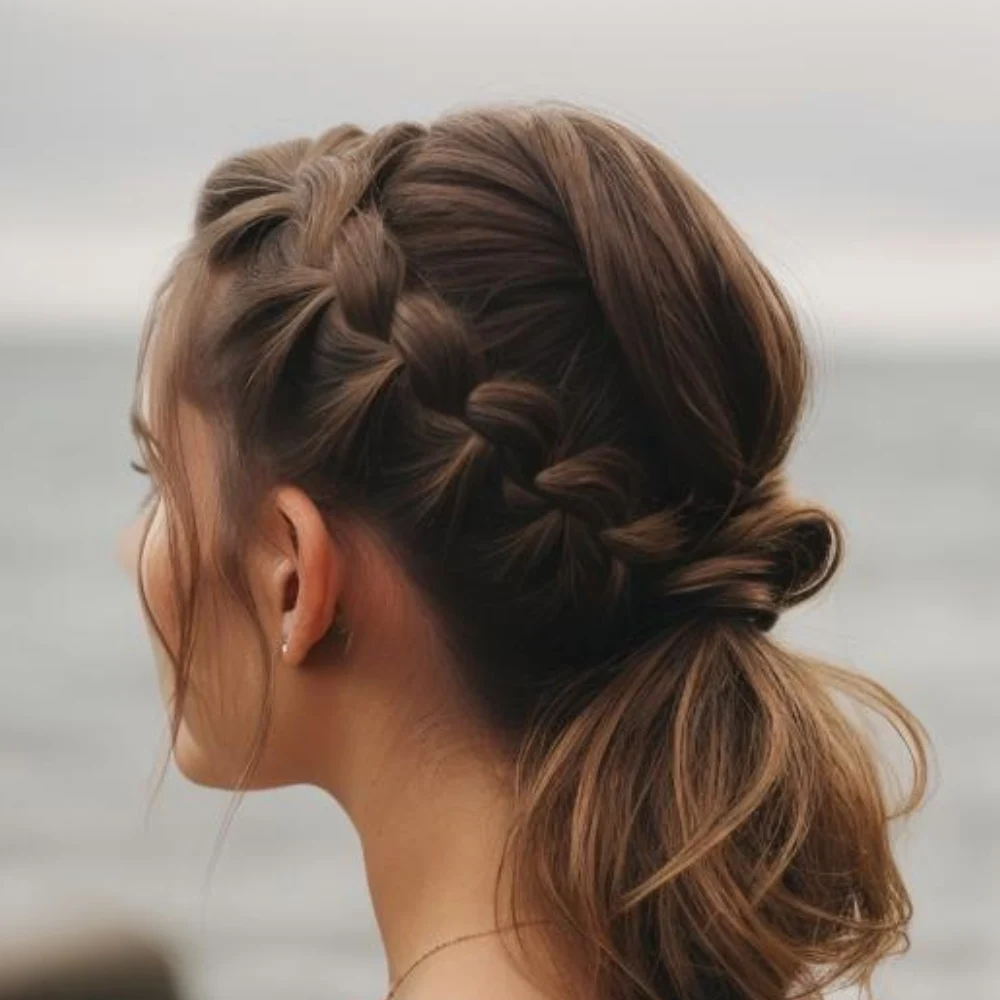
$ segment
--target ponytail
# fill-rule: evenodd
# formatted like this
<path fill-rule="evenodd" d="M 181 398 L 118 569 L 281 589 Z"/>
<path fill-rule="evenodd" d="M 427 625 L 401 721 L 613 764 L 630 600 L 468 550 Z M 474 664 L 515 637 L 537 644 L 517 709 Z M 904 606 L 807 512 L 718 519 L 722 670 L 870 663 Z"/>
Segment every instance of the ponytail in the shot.
<path fill-rule="evenodd" d="M 555 720 L 567 707 L 555 702 L 527 739 L 517 769 L 523 807 L 507 848 L 518 870 L 515 878 L 545 910 L 563 915 L 588 974 L 587 995 L 607 1000 L 775 1000 L 791 996 L 814 997 L 834 982 L 868 985 L 875 963 L 890 953 L 906 950 L 911 904 L 890 850 L 888 820 L 915 808 L 924 791 L 926 767 L 920 723 L 878 683 L 786 648 L 752 625 L 725 620 L 684 625 L 631 656 L 591 704 L 562 727 Z M 912 793 L 894 809 L 888 801 L 869 740 L 834 701 L 840 694 L 884 718 L 901 736 L 912 754 Z"/>

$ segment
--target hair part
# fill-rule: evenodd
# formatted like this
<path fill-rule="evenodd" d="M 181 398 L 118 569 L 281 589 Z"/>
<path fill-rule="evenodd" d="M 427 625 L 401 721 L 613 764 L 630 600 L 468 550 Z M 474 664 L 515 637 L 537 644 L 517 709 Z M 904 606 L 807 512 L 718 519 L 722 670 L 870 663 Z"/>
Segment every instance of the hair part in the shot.
<path fill-rule="evenodd" d="M 134 423 L 168 507 L 174 567 L 203 565 L 172 428 L 182 399 L 203 412 L 218 437 L 225 523 L 213 574 L 257 621 L 242 562 L 256 507 L 270 485 L 286 481 L 303 487 L 332 522 L 351 516 L 378 528 L 437 616 L 481 720 L 509 746 L 516 764 L 517 817 L 506 847 L 518 901 L 553 918 L 578 960 L 571 970 L 599 1000 L 787 1000 L 844 980 L 868 984 L 877 961 L 906 945 L 911 903 L 891 852 L 889 820 L 916 807 L 926 787 L 925 735 L 915 717 L 877 683 L 786 647 L 768 633 L 783 611 L 815 594 L 835 573 L 843 554 L 843 530 L 825 507 L 792 496 L 783 473 L 809 383 L 809 362 L 795 318 L 775 282 L 704 191 L 659 148 L 622 125 L 570 104 L 469 109 L 424 124 L 402 122 L 367 133 L 354 125 L 245 152 L 218 165 L 202 187 L 192 236 L 158 295 L 142 342 L 140 387 L 154 340 L 158 361 L 148 421 L 137 401 Z M 839 702 L 845 697 L 890 722 L 913 759 L 911 793 L 893 812 L 874 745 Z M 207 589 L 198 574 L 176 570 L 176 598 L 189 624 Z M 174 735 L 189 678 L 194 635 L 188 623 L 173 655 L 179 680 Z M 261 667 L 270 670 L 272 650 L 261 629 Z"/>

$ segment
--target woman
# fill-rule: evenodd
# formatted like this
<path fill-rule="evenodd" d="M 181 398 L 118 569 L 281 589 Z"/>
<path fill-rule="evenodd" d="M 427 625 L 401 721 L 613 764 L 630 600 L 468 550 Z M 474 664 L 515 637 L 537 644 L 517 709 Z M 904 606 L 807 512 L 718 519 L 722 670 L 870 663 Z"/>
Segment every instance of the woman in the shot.
<path fill-rule="evenodd" d="M 925 741 L 919 723 L 879 685 L 790 649 L 769 633 L 782 611 L 820 590 L 840 562 L 842 533 L 830 512 L 793 496 L 782 473 L 807 391 L 808 362 L 794 317 L 773 280 L 703 190 L 661 151 L 622 125 L 568 104 L 469 109 L 424 125 L 403 122 L 367 133 L 351 125 L 242 153 L 216 167 L 202 188 L 192 235 L 155 300 L 142 345 L 133 424 L 154 493 L 127 541 L 156 645 L 178 767 L 194 782 L 235 790 L 308 782 L 329 791 L 355 824 L 396 998 L 777 1000 L 847 978 L 866 982 L 879 959 L 904 947 L 911 905 L 891 853 L 887 824 L 922 798 Z M 846 693 L 883 716 L 903 735 L 915 763 L 911 795 L 898 807 L 886 798 L 874 749 L 837 702 Z"/>

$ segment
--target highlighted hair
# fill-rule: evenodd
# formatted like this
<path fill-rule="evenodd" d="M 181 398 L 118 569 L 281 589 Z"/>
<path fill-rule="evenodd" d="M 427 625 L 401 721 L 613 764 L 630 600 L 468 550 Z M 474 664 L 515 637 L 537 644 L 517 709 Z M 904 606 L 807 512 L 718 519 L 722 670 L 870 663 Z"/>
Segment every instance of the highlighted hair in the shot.
<path fill-rule="evenodd" d="M 201 191 L 193 234 L 158 296 L 143 344 L 140 380 L 152 346 L 160 357 L 147 425 L 137 401 L 135 420 L 171 515 L 175 564 L 198 564 L 191 505 L 168 433 L 182 398 L 205 413 L 220 442 L 225 528 L 216 562 L 229 590 L 256 615 L 241 563 L 255 502 L 276 482 L 299 484 L 332 521 L 347 514 L 378 526 L 437 616 L 482 721 L 501 738 L 516 766 L 516 820 L 506 848 L 518 906 L 554 920 L 553 954 L 576 956 L 556 974 L 593 1000 L 776 1000 L 817 996 L 830 982 L 868 982 L 878 960 L 905 947 L 911 904 L 890 847 L 889 820 L 916 807 L 926 786 L 925 735 L 915 718 L 879 684 L 786 647 L 769 632 L 782 611 L 814 595 L 836 571 L 844 547 L 833 514 L 792 494 L 782 472 L 808 389 L 809 365 L 796 320 L 774 281 L 704 191 L 660 149 L 622 125 L 569 104 L 470 109 L 426 124 L 400 123 L 369 133 L 353 126 L 240 154 L 216 167 Z M 912 789 L 903 802 L 891 803 L 876 750 L 842 698 L 888 721 L 912 753 Z M 174 654 L 179 678 L 175 727 L 189 676 L 194 631 L 187 627 Z M 189 623 L 200 592 L 197 575 L 177 570 L 177 601 Z M 223 274 L 230 280 L 217 302 L 208 294 Z M 268 670 L 272 651 L 261 632 L 261 664 Z"/>

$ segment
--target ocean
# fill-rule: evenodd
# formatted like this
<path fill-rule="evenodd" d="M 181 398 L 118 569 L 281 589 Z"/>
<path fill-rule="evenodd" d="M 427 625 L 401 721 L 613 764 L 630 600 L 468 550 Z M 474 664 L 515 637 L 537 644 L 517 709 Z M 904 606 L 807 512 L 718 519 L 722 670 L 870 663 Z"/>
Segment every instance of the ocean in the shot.
<path fill-rule="evenodd" d="M 356 835 L 337 805 L 315 791 L 299 788 L 250 795 L 243 801 L 214 868 L 210 863 L 229 796 L 191 786 L 171 772 L 155 800 L 151 792 L 165 732 L 137 597 L 113 557 L 117 531 L 133 514 L 144 487 L 127 465 L 135 453 L 126 424 L 135 346 L 124 342 L 82 343 L 48 337 L 0 344 L 0 945 L 32 930 L 109 920 L 150 928 L 176 943 L 191 1000 L 378 1000 L 385 992 L 385 972 Z M 827 352 L 817 362 L 815 393 L 789 468 L 793 488 L 832 507 L 847 529 L 846 561 L 832 586 L 806 607 L 789 612 L 776 631 L 788 641 L 867 672 L 886 683 L 924 720 L 935 745 L 933 796 L 923 811 L 899 831 L 899 854 L 917 906 L 910 953 L 885 965 L 875 982 L 879 1000 L 996 1000 L 1000 985 L 1000 356 L 867 356 Z"/>

